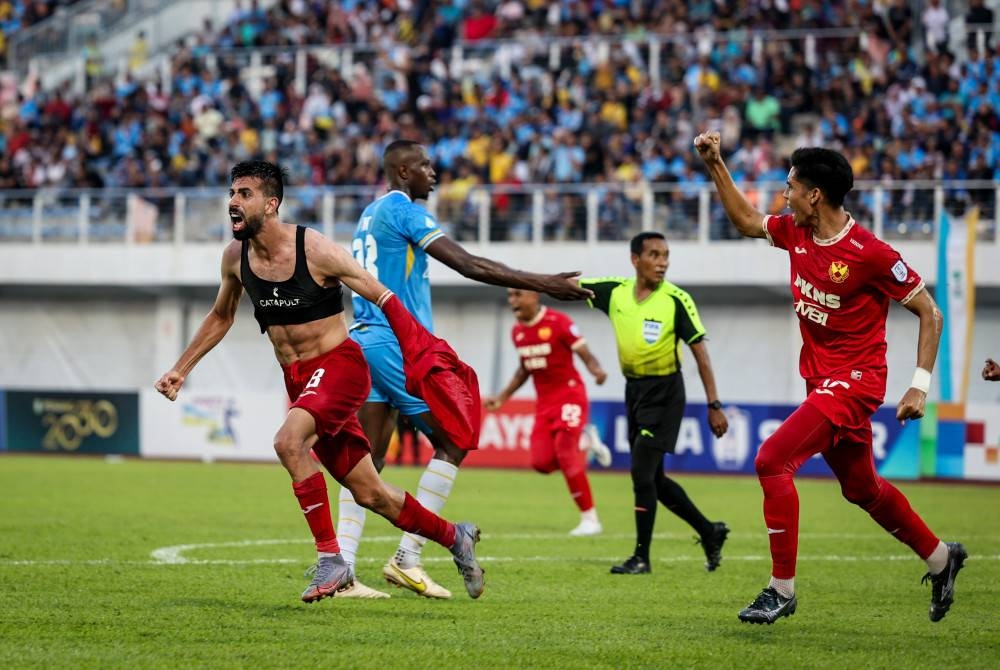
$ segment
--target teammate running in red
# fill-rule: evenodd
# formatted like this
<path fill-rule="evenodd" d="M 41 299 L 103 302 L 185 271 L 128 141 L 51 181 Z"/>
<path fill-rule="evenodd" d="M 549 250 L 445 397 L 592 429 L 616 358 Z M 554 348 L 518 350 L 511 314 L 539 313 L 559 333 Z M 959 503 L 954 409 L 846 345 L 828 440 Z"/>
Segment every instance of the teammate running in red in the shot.
<path fill-rule="evenodd" d="M 902 260 L 898 252 L 855 221 L 842 205 L 853 184 L 853 171 L 845 158 L 833 150 L 804 147 L 793 152 L 784 195 L 792 214 L 771 217 L 755 209 L 736 186 L 721 157 L 719 132 L 701 133 L 694 142 L 716 186 L 728 217 L 743 236 L 761 238 L 789 252 L 791 291 L 803 341 L 799 371 L 806 383 L 807 399 L 760 448 L 755 463 L 764 496 L 763 508 L 773 563 L 771 582 L 738 616 L 744 622 L 769 623 L 794 613 L 797 605 L 794 582 L 798 544 L 799 504 L 792 476 L 813 455 L 820 452 L 839 481 L 845 498 L 868 512 L 877 523 L 926 561 L 932 592 L 929 615 L 932 622 L 944 618 L 954 599 L 954 581 L 968 554 L 960 543 L 944 543 L 930 530 L 898 489 L 877 474 L 873 461 L 871 416 L 883 403 L 886 390 L 886 321 L 890 298 L 902 304 L 919 319 L 916 370 L 896 409 L 900 422 L 922 418 L 941 331 L 941 314 L 919 275 Z"/>
<path fill-rule="evenodd" d="M 585 455 L 580 451 L 581 437 L 586 427 L 589 408 L 585 385 L 573 362 L 574 352 L 580 357 L 599 386 L 608 376 L 590 350 L 574 322 L 564 313 L 540 305 L 538 292 L 513 288 L 508 290 L 508 302 L 517 320 L 512 329 L 512 339 L 522 362 L 511 380 L 499 395 L 485 400 L 486 409 L 497 410 L 531 377 L 534 382 L 537 397 L 536 412 L 530 446 L 532 467 L 540 473 L 548 474 L 558 469 L 562 471 L 571 495 L 581 513 L 580 523 L 569 533 L 573 536 L 598 535 L 603 530 L 598 517 L 586 471 Z"/>

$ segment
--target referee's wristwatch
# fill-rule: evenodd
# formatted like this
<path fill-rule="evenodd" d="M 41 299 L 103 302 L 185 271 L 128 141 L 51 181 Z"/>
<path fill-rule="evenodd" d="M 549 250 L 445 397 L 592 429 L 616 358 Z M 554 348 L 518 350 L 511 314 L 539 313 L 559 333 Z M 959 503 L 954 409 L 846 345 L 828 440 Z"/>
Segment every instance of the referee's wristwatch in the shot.
<path fill-rule="evenodd" d="M 706 404 L 708 409 L 721 410 L 722 408 L 722 404 L 720 400 L 715 400 Z"/>

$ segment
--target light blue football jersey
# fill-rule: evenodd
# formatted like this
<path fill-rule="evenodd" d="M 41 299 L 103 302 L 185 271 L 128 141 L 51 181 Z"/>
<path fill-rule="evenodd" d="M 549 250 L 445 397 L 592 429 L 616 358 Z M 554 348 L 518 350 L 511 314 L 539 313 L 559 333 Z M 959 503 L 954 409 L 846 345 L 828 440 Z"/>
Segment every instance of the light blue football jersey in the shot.
<path fill-rule="evenodd" d="M 357 262 L 400 298 L 405 306 L 426 329 L 433 333 L 430 286 L 428 275 L 428 258 L 425 250 L 430 243 L 444 235 L 433 216 L 423 206 L 414 203 L 404 192 L 394 190 L 380 197 L 367 206 L 361 216 L 352 241 L 352 252 Z M 389 327 L 382 310 L 366 300 L 355 295 L 352 300 L 355 322 L 352 328 L 380 326 Z M 385 335 L 395 339 L 389 330 Z"/>

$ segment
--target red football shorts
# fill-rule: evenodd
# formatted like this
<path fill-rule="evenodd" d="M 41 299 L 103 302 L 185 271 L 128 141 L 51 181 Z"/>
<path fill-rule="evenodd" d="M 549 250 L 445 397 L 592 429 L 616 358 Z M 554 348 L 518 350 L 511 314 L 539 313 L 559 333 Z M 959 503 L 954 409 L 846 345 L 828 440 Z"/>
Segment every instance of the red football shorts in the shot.
<path fill-rule="evenodd" d="M 870 418 L 885 400 L 886 370 L 847 371 L 827 378 L 806 379 L 808 396 L 805 402 L 815 407 L 835 425 L 843 430 L 861 429 L 869 426 Z"/>
<path fill-rule="evenodd" d="M 368 396 L 371 384 L 369 371 L 360 346 L 349 338 L 329 352 L 313 358 L 282 366 L 286 389 L 292 406 L 310 412 L 315 421 L 318 440 L 313 449 L 333 476 L 339 481 L 351 471 L 372 450 L 357 418 L 357 412 Z"/>
<path fill-rule="evenodd" d="M 556 433 L 567 432 L 570 436 L 569 442 L 577 449 L 589 415 L 589 404 L 585 395 L 580 396 L 566 395 L 553 402 L 551 398 L 538 406 L 530 439 L 530 446 L 533 462 L 556 462 L 555 440 Z"/>

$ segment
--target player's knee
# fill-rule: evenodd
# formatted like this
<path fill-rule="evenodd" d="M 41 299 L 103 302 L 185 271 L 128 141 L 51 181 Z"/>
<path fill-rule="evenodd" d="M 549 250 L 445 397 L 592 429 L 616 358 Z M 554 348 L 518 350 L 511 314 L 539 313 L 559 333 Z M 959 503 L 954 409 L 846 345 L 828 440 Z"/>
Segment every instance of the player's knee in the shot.
<path fill-rule="evenodd" d="M 305 449 L 305 443 L 300 439 L 289 431 L 283 430 L 279 430 L 274 438 L 273 447 L 280 460 L 285 461 L 296 456 Z"/>
<path fill-rule="evenodd" d="M 850 483 L 843 483 L 841 487 L 841 491 L 844 498 L 851 503 L 866 509 L 875 503 L 878 496 L 878 491 L 866 486 L 853 485 Z"/>
<path fill-rule="evenodd" d="M 435 450 L 434 457 L 457 467 L 459 466 L 466 456 L 467 452 L 454 445 L 449 441 L 445 441 L 435 446 Z"/>
<path fill-rule="evenodd" d="M 536 472 L 543 474 L 549 474 L 558 468 L 555 464 L 550 461 L 545 461 L 532 459 L 531 466 Z"/>
<path fill-rule="evenodd" d="M 756 472 L 759 477 L 771 477 L 784 474 L 785 459 L 777 445 L 769 439 L 763 443 L 754 461 Z"/>

